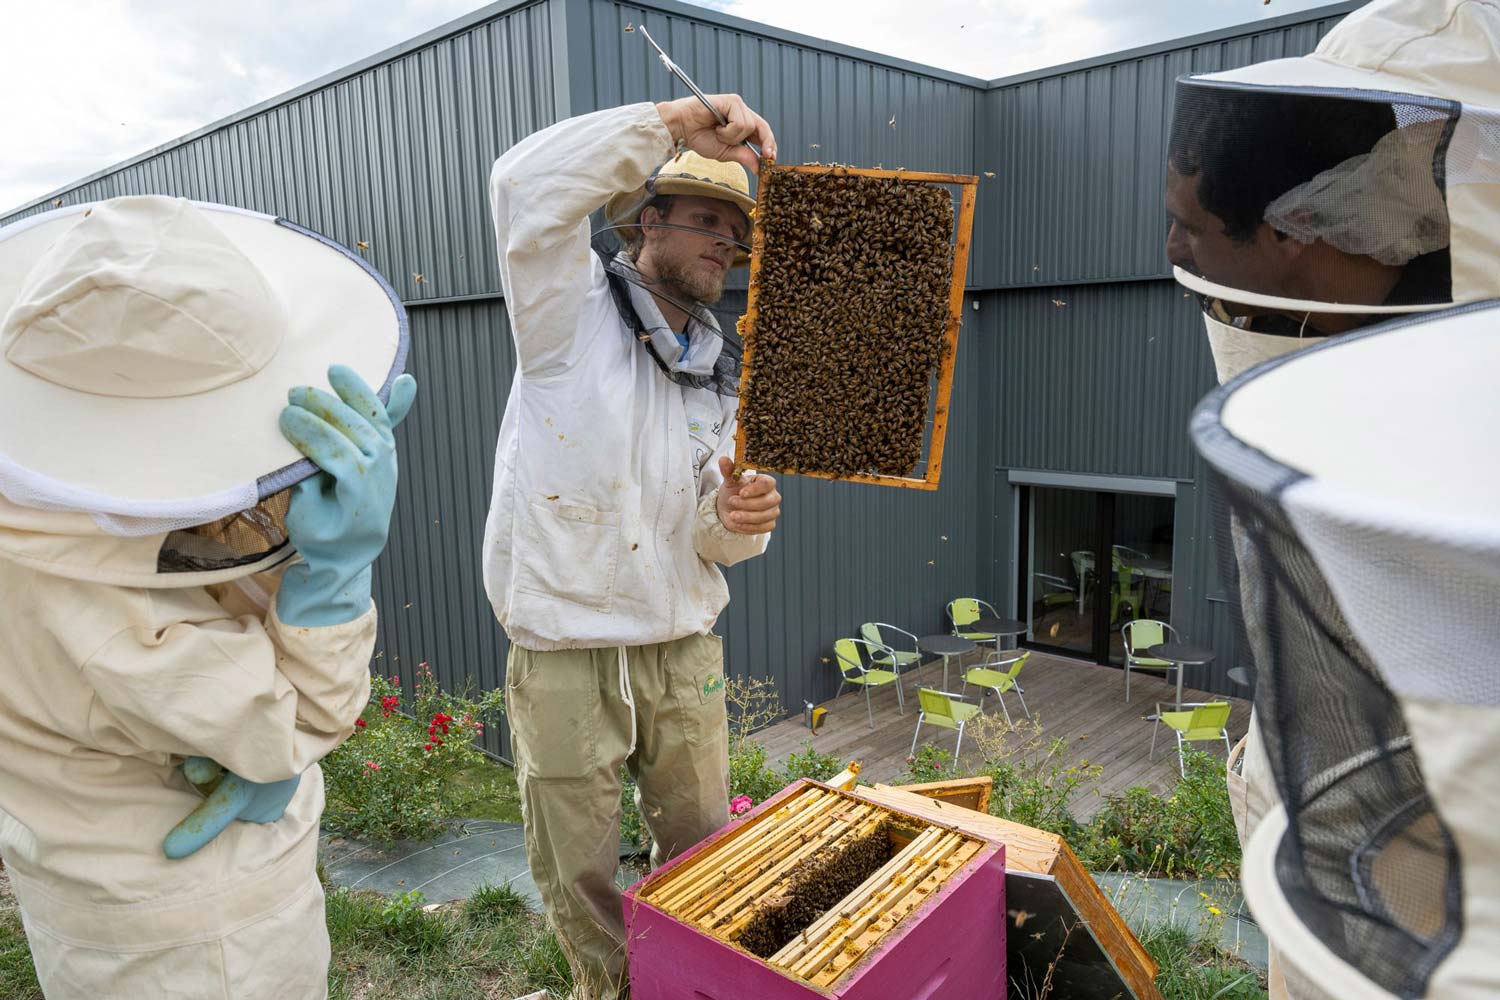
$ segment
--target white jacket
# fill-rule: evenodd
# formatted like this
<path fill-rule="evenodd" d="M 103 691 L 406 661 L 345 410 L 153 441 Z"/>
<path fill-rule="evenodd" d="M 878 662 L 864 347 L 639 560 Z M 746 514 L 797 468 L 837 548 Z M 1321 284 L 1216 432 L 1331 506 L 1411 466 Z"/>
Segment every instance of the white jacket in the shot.
<path fill-rule="evenodd" d="M 727 585 L 715 563 L 729 565 L 765 551 L 769 536 L 730 534 L 717 519 L 718 457 L 733 454 L 738 398 L 679 385 L 663 375 L 615 306 L 602 264 L 590 247 L 589 215 L 615 193 L 638 188 L 673 151 L 673 140 L 652 104 L 644 103 L 572 118 L 524 139 L 496 162 L 489 182 L 503 288 L 519 360 L 497 445 L 494 489 L 484 542 L 484 583 L 500 623 L 514 642 L 534 650 L 642 645 L 663 642 L 710 629 L 728 601 Z M 655 307 L 648 294 L 632 295 L 648 327 Z"/>
<path fill-rule="evenodd" d="M 367 701 L 376 614 L 324 629 L 283 625 L 264 605 L 280 580 L 268 574 L 237 583 L 169 588 L 141 566 L 137 550 L 163 540 L 106 537 L 85 514 L 29 509 L 0 498 L 0 841 L 0 850 L 21 908 L 38 973 L 49 997 L 131 998 L 317 998 L 326 993 L 327 942 L 315 865 L 324 784 L 316 762 L 346 738 Z M 281 820 L 266 824 L 234 822 L 200 851 L 182 860 L 168 860 L 161 849 L 164 835 L 203 800 L 177 767 L 187 755 L 205 755 L 253 781 L 303 777 Z"/>

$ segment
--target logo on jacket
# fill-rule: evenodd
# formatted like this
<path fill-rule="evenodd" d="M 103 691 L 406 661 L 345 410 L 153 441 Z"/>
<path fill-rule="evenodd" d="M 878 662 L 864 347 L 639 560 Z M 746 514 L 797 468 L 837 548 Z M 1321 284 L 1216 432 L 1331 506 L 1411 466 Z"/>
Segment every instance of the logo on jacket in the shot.
<path fill-rule="evenodd" d="M 703 682 L 702 689 L 702 694 L 705 699 L 716 693 L 724 690 L 725 684 L 722 675 L 714 674 L 706 677 Z"/>

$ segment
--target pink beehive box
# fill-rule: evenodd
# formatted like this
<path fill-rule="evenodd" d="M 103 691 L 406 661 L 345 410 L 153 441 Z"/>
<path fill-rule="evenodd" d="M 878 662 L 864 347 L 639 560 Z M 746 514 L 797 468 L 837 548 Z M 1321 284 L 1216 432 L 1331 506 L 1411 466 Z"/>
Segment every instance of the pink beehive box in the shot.
<path fill-rule="evenodd" d="M 802 1000 L 813 997 L 847 1000 L 1005 1000 L 1006 916 L 1004 846 L 803 778 L 631 887 L 624 896 L 632 1000 Z"/>

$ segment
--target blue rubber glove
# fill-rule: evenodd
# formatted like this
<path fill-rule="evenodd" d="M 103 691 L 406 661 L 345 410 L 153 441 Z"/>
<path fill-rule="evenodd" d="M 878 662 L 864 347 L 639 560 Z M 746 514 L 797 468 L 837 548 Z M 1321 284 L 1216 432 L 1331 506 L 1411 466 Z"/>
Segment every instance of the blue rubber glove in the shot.
<path fill-rule="evenodd" d="M 169 833 L 163 841 L 164 854 L 170 859 L 181 859 L 194 853 L 219 834 L 234 820 L 263 823 L 274 822 L 280 818 L 299 785 L 300 776 L 271 783 L 254 783 L 228 772 L 209 758 L 191 757 L 182 766 L 183 774 L 194 784 L 208 792 L 206 799 Z"/>
<path fill-rule="evenodd" d="M 277 615 L 283 623 L 307 628 L 346 624 L 368 612 L 371 601 L 371 564 L 384 548 L 396 494 L 398 466 L 392 429 L 405 417 L 415 397 L 416 382 L 407 374 L 394 381 L 387 405 L 350 368 L 334 365 L 327 376 L 338 397 L 310 386 L 293 387 L 279 423 L 284 436 L 324 471 L 295 486 L 287 518 L 288 537 L 303 559 L 285 570 L 276 600 Z"/>

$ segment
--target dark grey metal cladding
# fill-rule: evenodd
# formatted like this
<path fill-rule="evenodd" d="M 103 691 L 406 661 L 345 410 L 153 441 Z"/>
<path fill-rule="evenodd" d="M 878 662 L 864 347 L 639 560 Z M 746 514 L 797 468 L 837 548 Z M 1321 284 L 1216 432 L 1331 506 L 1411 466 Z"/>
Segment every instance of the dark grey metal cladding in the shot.
<path fill-rule="evenodd" d="M 1222 71 L 1265 60 L 1304 55 L 1358 2 L 1341 4 L 991 82 L 980 103 L 976 172 L 990 171 L 978 201 L 974 258 L 975 285 L 984 288 L 1130 280 L 1172 276 L 1163 251 L 1166 233 L 1163 176 L 1175 78 L 1186 73 Z"/>

